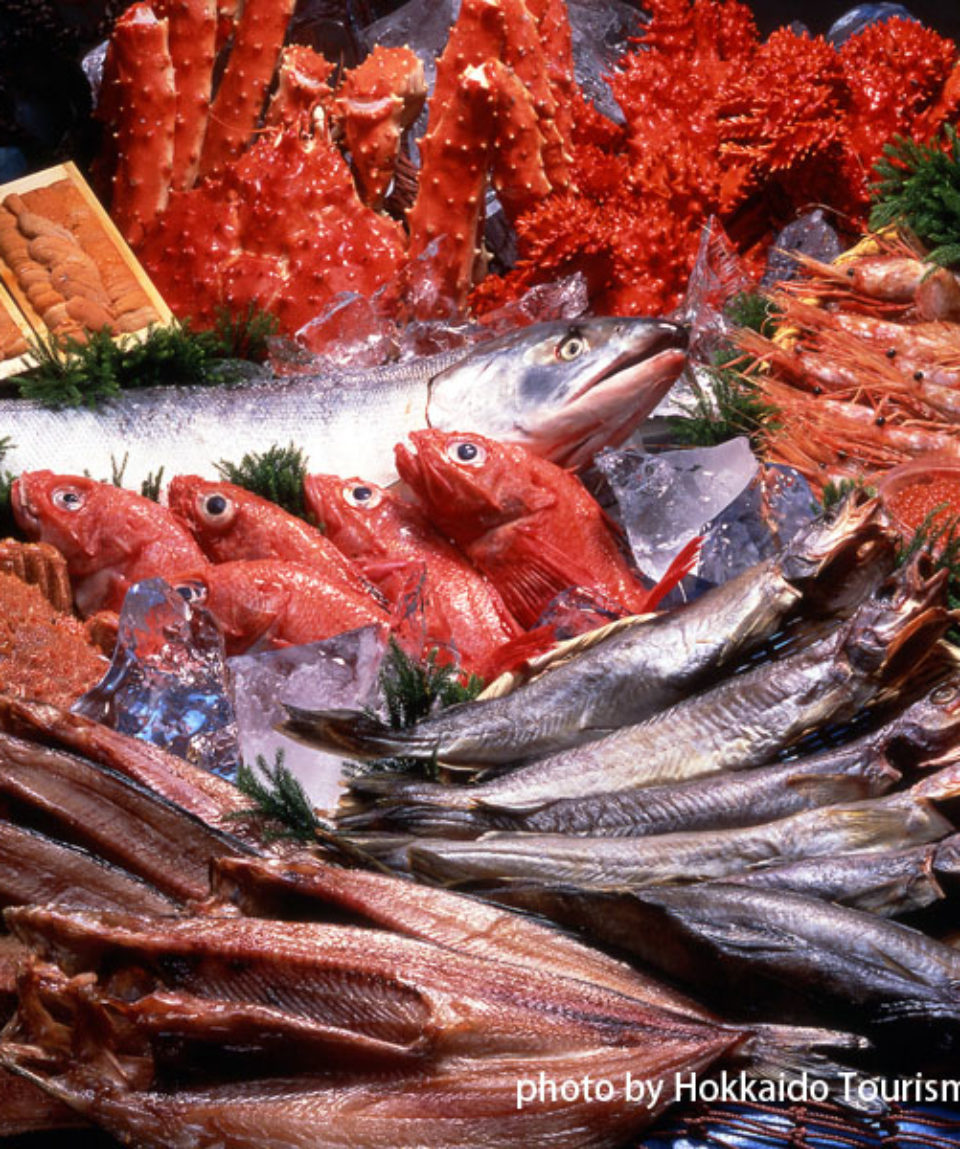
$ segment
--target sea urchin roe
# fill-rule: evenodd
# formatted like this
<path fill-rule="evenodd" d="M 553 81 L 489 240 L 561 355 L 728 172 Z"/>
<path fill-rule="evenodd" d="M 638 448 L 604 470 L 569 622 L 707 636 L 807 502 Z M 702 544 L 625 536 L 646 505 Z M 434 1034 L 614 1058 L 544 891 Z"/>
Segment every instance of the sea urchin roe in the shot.
<path fill-rule="evenodd" d="M 935 472 L 925 475 L 920 475 L 909 485 L 887 495 L 886 501 L 889 512 L 904 528 L 915 530 L 920 527 L 928 515 L 936 509 L 941 508 L 938 519 L 944 516 L 952 517 L 960 513 L 960 474 L 939 474 Z"/>
<path fill-rule="evenodd" d="M 0 572 L 0 692 L 67 707 L 96 683 L 107 670 L 107 662 L 85 637 L 83 625 L 73 617 L 55 609 L 37 586 L 29 585 L 13 575 Z"/>

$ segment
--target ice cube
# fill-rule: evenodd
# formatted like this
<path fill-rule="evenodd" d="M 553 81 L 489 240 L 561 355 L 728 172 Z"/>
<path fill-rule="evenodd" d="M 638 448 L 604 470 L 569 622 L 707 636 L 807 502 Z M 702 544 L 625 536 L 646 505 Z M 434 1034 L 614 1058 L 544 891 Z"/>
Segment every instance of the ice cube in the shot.
<path fill-rule="evenodd" d="M 618 503 L 620 520 L 624 526 L 633 555 L 641 571 L 653 580 L 659 580 L 683 545 L 704 531 L 705 527 L 747 487 L 756 474 L 758 465 L 746 437 L 739 437 L 714 447 L 667 451 L 653 455 L 634 448 L 602 451 L 596 458 L 595 465 L 606 478 Z"/>
<path fill-rule="evenodd" d="M 229 659 L 228 667 L 231 692 L 236 713 L 241 759 L 251 767 L 259 754 L 272 766 L 278 749 L 284 750 L 284 765 L 299 779 L 312 803 L 321 809 L 332 811 L 337 803 L 343 761 L 342 756 L 318 751 L 302 745 L 277 732 L 274 727 L 286 717 L 284 702 L 312 709 L 339 708 L 355 709 L 376 705 L 379 670 L 386 642 L 379 626 L 356 629 L 320 642 Z"/>
<path fill-rule="evenodd" d="M 192 607 L 163 580 L 155 577 L 135 584 L 126 594 L 120 616 L 116 646 L 110 666 L 104 678 L 73 705 L 73 710 L 119 731 L 150 742 L 203 767 L 229 777 L 237 766 L 238 750 L 233 711 L 227 690 L 223 636 L 207 611 Z"/>

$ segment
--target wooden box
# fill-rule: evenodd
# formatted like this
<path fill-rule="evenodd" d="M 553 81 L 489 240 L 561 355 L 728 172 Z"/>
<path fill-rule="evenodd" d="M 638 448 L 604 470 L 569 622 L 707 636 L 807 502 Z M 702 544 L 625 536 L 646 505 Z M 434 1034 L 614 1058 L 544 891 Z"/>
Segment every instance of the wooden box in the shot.
<path fill-rule="evenodd" d="M 67 162 L 0 186 L 0 338 L 6 329 L 10 340 L 0 339 L 0 357 L 4 347 L 17 344 L 11 323 L 32 340 L 71 337 L 82 342 L 89 334 L 106 326 L 116 338 L 141 338 L 151 325 L 170 322 L 173 315 L 75 165 Z M 0 360 L 0 379 L 28 368 L 33 359 L 19 352 Z"/>

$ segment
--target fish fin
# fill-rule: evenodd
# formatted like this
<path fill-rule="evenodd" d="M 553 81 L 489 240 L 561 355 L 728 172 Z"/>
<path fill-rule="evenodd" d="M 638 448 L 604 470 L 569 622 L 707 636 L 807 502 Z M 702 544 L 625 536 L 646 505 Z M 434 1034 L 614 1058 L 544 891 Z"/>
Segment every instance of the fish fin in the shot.
<path fill-rule="evenodd" d="M 597 581 L 593 573 L 559 547 L 545 539 L 525 523 L 512 523 L 487 535 L 482 548 L 471 548 L 470 555 L 488 573 L 500 592 L 508 608 L 524 626 L 535 625 L 550 599 L 574 586 L 593 587 Z"/>
<path fill-rule="evenodd" d="M 870 781 L 862 776 L 837 772 L 828 774 L 812 775 L 794 775 L 785 780 L 784 785 L 796 793 L 802 794 L 811 805 L 822 805 L 842 801 L 854 801 L 869 797 L 871 793 Z"/>
<path fill-rule="evenodd" d="M 747 1060 L 745 1071 L 749 1077 L 772 1080 L 814 1078 L 827 1084 L 832 1100 L 850 1108 L 862 1109 L 873 1114 L 885 1112 L 887 1107 L 881 1100 L 869 1101 L 848 1088 L 853 1071 L 847 1061 L 836 1061 L 834 1052 L 849 1058 L 850 1053 L 861 1053 L 871 1048 L 871 1043 L 863 1036 L 842 1031 L 797 1026 L 760 1023 L 751 1027 L 751 1034 L 736 1053 Z"/>
<path fill-rule="evenodd" d="M 374 717 L 361 711 L 338 709 L 312 711 L 291 705 L 284 705 L 289 717 L 275 728 L 293 739 L 313 747 L 347 753 L 359 758 L 372 759 L 398 754 L 411 757 L 432 758 L 435 747 L 433 742 L 418 734 L 415 729 L 396 729 Z"/>
<path fill-rule="evenodd" d="M 491 684 L 503 675 L 519 672 L 526 668 L 531 660 L 544 654 L 556 645 L 556 628 L 552 625 L 543 625 L 526 632 L 496 647 L 487 658 L 480 670 L 480 677 Z"/>
<path fill-rule="evenodd" d="M 704 540 L 703 536 L 696 536 L 683 546 L 673 559 L 662 577 L 648 592 L 644 605 L 645 611 L 652 611 L 664 597 L 672 591 L 697 565 Z"/>

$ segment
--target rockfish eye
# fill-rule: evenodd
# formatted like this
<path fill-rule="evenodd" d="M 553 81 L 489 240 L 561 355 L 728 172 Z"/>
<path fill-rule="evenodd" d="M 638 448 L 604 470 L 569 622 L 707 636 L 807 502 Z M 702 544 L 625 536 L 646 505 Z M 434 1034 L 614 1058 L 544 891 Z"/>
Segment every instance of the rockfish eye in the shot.
<path fill-rule="evenodd" d="M 206 600 L 208 592 L 206 586 L 199 582 L 193 581 L 189 581 L 177 585 L 175 588 L 177 593 L 188 603 L 192 605 L 202 603 Z"/>
<path fill-rule="evenodd" d="M 366 485 L 343 487 L 343 497 L 348 504 L 355 507 L 372 508 L 377 506 L 381 502 L 382 492 Z"/>
<path fill-rule="evenodd" d="M 955 685 L 944 684 L 933 691 L 931 695 L 931 701 L 937 705 L 944 705 L 954 700 L 957 696 L 958 690 Z"/>
<path fill-rule="evenodd" d="M 53 505 L 61 509 L 72 512 L 77 511 L 84 505 L 85 498 L 82 492 L 72 487 L 63 487 L 55 490 L 50 497 Z"/>
<path fill-rule="evenodd" d="M 454 462 L 471 466 L 481 466 L 486 459 L 487 455 L 486 449 L 479 444 L 472 441 L 459 440 L 450 444 L 447 449 L 447 455 Z"/>
<path fill-rule="evenodd" d="M 214 493 L 204 496 L 200 496 L 199 503 L 200 512 L 203 518 L 210 522 L 223 524 L 232 514 L 234 508 L 233 501 L 221 493 Z"/>
<path fill-rule="evenodd" d="M 577 358 L 586 350 L 587 346 L 586 340 L 580 335 L 576 333 L 572 333 L 559 343 L 556 349 L 556 354 L 559 359 L 569 362 Z"/>

